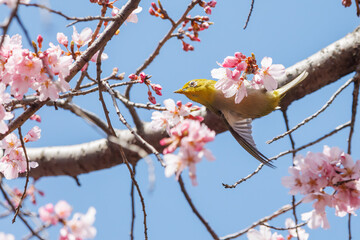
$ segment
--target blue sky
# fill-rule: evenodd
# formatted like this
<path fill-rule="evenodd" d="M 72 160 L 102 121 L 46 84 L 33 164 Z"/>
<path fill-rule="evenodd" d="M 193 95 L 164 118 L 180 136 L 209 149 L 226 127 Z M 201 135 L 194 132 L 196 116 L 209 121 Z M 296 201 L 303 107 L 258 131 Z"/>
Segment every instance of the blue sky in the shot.
<path fill-rule="evenodd" d="M 359 23 L 355 6 L 345 9 L 341 4 L 341 0 L 328 1 L 324 0 L 315 1 L 257 0 L 247 30 L 242 30 L 250 8 L 250 1 L 227 0 L 219 1 L 210 18 L 215 24 L 200 34 L 201 43 L 193 43 L 195 52 L 183 52 L 180 41 L 173 39 L 167 42 L 156 59 L 144 72 L 153 76 L 152 81 L 163 86 L 163 97 L 157 97 L 158 103 L 170 97 L 187 103 L 187 98 L 172 93 L 187 81 L 197 78 L 211 78 L 210 71 L 226 57 L 240 51 L 247 55 L 254 53 L 260 59 L 265 56 L 271 56 L 274 62 L 288 67 L 320 50 L 354 30 Z M 258 166 L 258 162 L 239 146 L 227 131 L 217 136 L 214 142 L 207 144 L 216 158 L 215 162 L 202 161 L 197 168 L 199 186 L 191 187 L 186 170 L 183 175 L 187 188 L 196 206 L 220 237 L 240 230 L 261 218 L 270 214 L 291 201 L 288 190 L 281 185 L 281 177 L 288 175 L 287 170 L 291 163 L 290 155 L 275 161 L 276 169 L 266 168 L 250 180 L 234 189 L 224 189 L 220 183 L 232 183 L 252 172 Z M 86 212 L 89 206 L 94 206 L 97 210 L 95 226 L 98 232 L 96 239 L 128 239 L 130 228 L 130 177 L 125 165 L 78 176 L 82 186 L 78 187 L 71 177 L 50 177 L 40 179 L 36 185 L 47 196 L 38 198 L 38 206 L 63 199 L 69 202 L 76 212 Z M 210 235 L 192 212 L 180 190 L 178 183 L 172 178 L 165 178 L 163 169 L 152 156 L 156 176 L 155 189 L 149 192 L 148 167 L 144 161 L 139 162 L 137 169 L 137 179 L 144 195 L 148 215 L 149 239 L 210 239 Z M 170 27 L 170 23 L 148 15 L 149 1 L 141 1 L 140 5 L 145 9 L 138 15 L 140 23 L 123 25 L 118 36 L 114 37 L 104 50 L 110 57 L 103 64 L 103 75 L 109 75 L 114 67 L 119 67 L 119 72 L 132 73 L 139 67 L 155 48 L 157 43 L 166 33 Z M 105 137 L 84 121 L 65 111 L 45 107 L 38 112 L 42 118 L 42 138 L 31 146 L 35 147 L 78 144 Z M 294 133 L 296 146 L 300 146 L 329 132 L 350 119 L 352 86 L 349 86 L 326 112 Z M 286 130 L 281 112 L 277 111 L 253 122 L 253 135 L 259 149 L 268 157 L 290 148 L 289 140 L 285 138 L 267 146 L 265 142 Z M 56 42 L 56 32 L 63 32 L 70 37 L 73 29 L 65 27 L 68 22 L 57 16 L 42 14 L 35 8 L 21 7 L 20 14 L 34 41 L 38 34 L 42 34 L 45 42 Z M 289 108 L 290 127 L 295 125 L 322 107 L 332 94 L 351 76 L 348 76 L 292 104 Z M 306 230 L 310 233 L 310 239 L 347 239 L 347 218 L 334 217 L 334 210 L 330 209 L 328 213 L 331 229 Z M 65 1 L 48 1 L 52 8 L 60 10 L 70 16 L 99 15 L 99 7 L 86 1 Z M 301 152 L 313 151 L 320 152 L 325 144 L 347 149 L 347 129 Z M 11 225 L 11 218 L 0 219 L 0 231 L 14 234 L 18 240 L 28 232 L 19 220 Z M 103 116 L 97 93 L 85 97 L 74 98 L 74 102 L 88 110 Z M 163 5 L 173 18 L 177 19 L 187 7 L 188 1 L 162 0 Z M 136 197 L 136 214 L 135 239 L 143 239 L 142 211 L 138 197 Z M 143 86 L 135 86 L 132 95 L 134 101 L 147 102 L 147 89 Z M 354 136 L 353 159 L 360 159 L 358 130 Z M 359 218 L 353 216 L 353 239 L 360 238 Z M 118 120 L 115 111 L 111 110 L 113 125 L 120 130 L 124 128 Z M 288 214 L 271 221 L 272 225 L 282 227 Z M 150 121 L 151 111 L 138 110 L 144 121 Z M 14 21 L 9 31 L 10 35 L 17 33 L 23 34 Z M 311 204 L 304 204 L 296 210 L 300 213 L 311 211 Z M 5 182 L 10 185 L 22 188 L 24 179 Z M 52 239 L 57 239 L 58 231 L 57 227 L 49 231 Z M 87 26 L 94 28 L 95 23 L 85 24 L 76 25 L 78 31 Z M 197 7 L 190 15 L 204 15 L 203 10 Z M 3 5 L 0 9 L 1 17 L 9 13 Z M 26 123 L 24 129 L 30 129 L 35 123 Z M 28 203 L 27 208 L 36 209 Z M 117 1 L 118 6 L 124 1 Z"/>

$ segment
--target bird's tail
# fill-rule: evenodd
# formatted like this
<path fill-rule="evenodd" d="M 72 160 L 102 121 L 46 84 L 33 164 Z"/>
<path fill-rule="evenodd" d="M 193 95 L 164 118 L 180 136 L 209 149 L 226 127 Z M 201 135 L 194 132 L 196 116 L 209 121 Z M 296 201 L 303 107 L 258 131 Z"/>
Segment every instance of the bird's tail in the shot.
<path fill-rule="evenodd" d="M 308 72 L 307 71 L 303 71 L 300 75 L 293 80 L 276 90 L 278 94 L 279 97 L 280 95 L 280 98 L 284 97 L 287 92 L 295 86 L 300 83 L 308 76 Z"/>

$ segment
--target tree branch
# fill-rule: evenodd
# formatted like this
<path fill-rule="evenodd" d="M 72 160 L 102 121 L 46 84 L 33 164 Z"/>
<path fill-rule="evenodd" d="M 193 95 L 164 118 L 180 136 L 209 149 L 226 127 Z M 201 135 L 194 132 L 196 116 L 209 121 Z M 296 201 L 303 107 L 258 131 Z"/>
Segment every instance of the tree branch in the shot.
<path fill-rule="evenodd" d="M 360 29 L 359 27 L 351 33 L 308 58 L 292 66 L 287 69 L 287 78 L 280 80 L 280 86 L 290 81 L 304 70 L 309 71 L 309 75 L 300 86 L 294 89 L 284 97 L 281 103 L 282 107 L 287 107 L 290 103 L 307 95 L 325 86 L 354 71 L 360 62 Z M 117 147 L 113 147 L 106 139 L 101 139 L 96 141 L 77 145 L 28 149 L 30 160 L 39 162 L 39 167 L 31 170 L 30 175 L 34 177 L 64 175 L 76 176 L 80 174 L 111 167 L 122 163 Z M 145 148 L 137 142 L 134 136 L 127 130 L 121 130 L 118 134 L 128 160 L 132 163 L 139 161 L 142 157 L 135 151 L 131 150 L 134 145 L 141 149 Z M 157 151 L 161 152 L 163 148 L 158 142 L 167 135 L 165 131 L 156 131 L 151 128 L 148 123 L 145 123 L 143 137 L 147 142 L 151 142 Z M 205 118 L 204 123 L 206 124 L 218 134 L 226 131 L 226 128 L 221 122 L 218 117 L 202 108 L 201 115 Z M 91 47 L 96 46 L 96 42 Z M 102 158 L 102 162 L 97 160 Z"/>

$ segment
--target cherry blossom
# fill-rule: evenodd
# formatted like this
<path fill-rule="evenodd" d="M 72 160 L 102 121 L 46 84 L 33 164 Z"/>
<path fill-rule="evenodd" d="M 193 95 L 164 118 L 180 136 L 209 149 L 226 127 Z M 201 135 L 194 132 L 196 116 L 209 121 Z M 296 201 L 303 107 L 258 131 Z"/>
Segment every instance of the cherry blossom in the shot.
<path fill-rule="evenodd" d="M 314 202 L 313 205 L 314 210 L 303 215 L 304 219 L 309 220 L 309 227 L 314 228 L 318 227 L 329 228 L 330 226 L 327 220 L 325 211 L 327 207 L 335 208 L 335 215 L 342 217 L 348 214 L 355 214 L 355 211 L 360 208 L 360 160 L 354 162 L 351 156 L 345 153 L 336 147 L 331 148 L 325 145 L 322 153 L 315 153 L 309 152 L 305 157 L 298 155 L 295 157 L 294 166 L 289 168 L 289 172 L 292 176 L 286 176 L 282 178 L 282 184 L 290 189 L 290 194 L 295 194 L 299 193 L 304 195 L 303 202 Z"/>
<path fill-rule="evenodd" d="M 254 79 L 257 84 L 258 84 L 262 83 L 267 91 L 271 91 L 277 89 L 278 85 L 277 79 L 281 78 L 281 77 L 285 76 L 285 68 L 283 65 L 279 64 L 272 64 L 272 58 L 268 57 L 264 57 L 261 62 L 262 68 L 255 74 Z"/>
<path fill-rule="evenodd" d="M 93 32 L 92 31 L 89 27 L 84 28 L 81 32 L 80 35 L 77 31 L 75 26 L 73 26 L 73 32 L 72 39 L 77 46 L 79 48 L 85 45 L 89 42 L 90 42 L 91 38 Z"/>
<path fill-rule="evenodd" d="M 296 229 L 289 229 L 289 236 L 287 236 L 287 239 L 296 238 L 300 240 L 308 240 L 309 236 L 309 235 L 303 228 L 299 227 Z M 288 228 L 294 228 L 296 225 L 294 221 L 290 218 L 287 218 L 285 221 L 285 227 Z"/>
<path fill-rule="evenodd" d="M 57 224 L 59 219 L 55 213 L 53 204 L 49 203 L 44 206 L 40 207 L 39 210 L 38 209 L 40 219 L 45 223 L 55 225 Z"/>
<path fill-rule="evenodd" d="M 232 71 L 228 68 L 219 68 L 217 69 L 213 69 L 211 72 L 212 77 L 218 79 L 220 79 L 215 83 L 215 88 L 220 90 L 225 94 L 223 95 L 227 98 L 233 97 L 235 94 L 235 103 L 240 103 L 243 98 L 247 96 L 246 84 L 243 77 L 242 76 L 240 71 L 236 69 Z"/>
<path fill-rule="evenodd" d="M 6 234 L 2 232 L 0 232 L 0 240 L 15 240 L 15 237 L 11 234 Z"/>
<path fill-rule="evenodd" d="M 41 129 L 37 126 L 34 127 L 28 132 L 24 138 L 24 140 L 25 142 L 36 141 L 39 139 L 40 139 L 41 133 Z"/>
<path fill-rule="evenodd" d="M 265 226 L 261 225 L 259 228 L 259 231 L 255 229 L 250 229 L 247 234 L 247 236 L 248 240 L 285 240 L 285 238 L 277 233 L 274 233 L 272 234 L 269 228 Z"/>
<path fill-rule="evenodd" d="M 70 216 L 72 211 L 72 207 L 65 201 L 63 200 L 61 200 L 55 205 L 54 210 L 56 214 L 59 219 L 66 219 Z"/>
<path fill-rule="evenodd" d="M 66 35 L 63 34 L 65 33 L 59 33 L 61 32 L 57 33 L 57 40 L 58 42 L 66 47 L 68 46 L 68 39 Z"/>
<path fill-rule="evenodd" d="M 160 141 L 160 145 L 169 145 L 164 149 L 165 175 L 169 177 L 175 174 L 177 180 L 182 171 L 187 167 L 189 168 L 189 175 L 192 181 L 193 185 L 197 185 L 196 176 L 196 165 L 204 156 L 209 160 L 213 160 L 215 159 L 209 150 L 204 147 L 206 143 L 214 140 L 215 136 L 215 132 L 209 129 L 205 124 L 201 124 L 200 122 L 195 120 L 185 119 L 170 130 L 170 138 L 165 138 Z M 177 147 L 180 147 L 178 155 L 173 154 Z"/>
<path fill-rule="evenodd" d="M 85 239 L 91 239 L 95 237 L 96 235 L 96 228 L 92 226 L 95 220 L 96 209 L 94 207 L 90 207 L 88 210 L 87 214 L 75 213 L 73 217 L 70 221 L 68 221 L 66 225 L 70 228 L 72 233 L 76 238 Z"/>

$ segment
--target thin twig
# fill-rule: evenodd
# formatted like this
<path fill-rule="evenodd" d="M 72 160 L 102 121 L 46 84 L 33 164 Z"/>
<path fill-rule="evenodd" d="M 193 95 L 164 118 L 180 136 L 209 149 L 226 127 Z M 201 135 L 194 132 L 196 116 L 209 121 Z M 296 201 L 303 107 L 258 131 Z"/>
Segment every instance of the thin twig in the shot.
<path fill-rule="evenodd" d="M 136 70 L 135 74 L 138 75 L 146 68 L 151 64 L 157 55 L 159 55 L 160 51 L 163 46 L 171 37 L 171 35 L 175 30 L 186 18 L 188 14 L 200 1 L 201 0 L 192 0 L 183 14 L 175 24 L 172 24 L 172 26 L 168 32 L 159 43 L 155 50 L 154 51 L 144 63 Z M 140 133 L 143 131 L 143 125 L 134 107 L 128 106 L 129 111 L 133 119 L 135 125 Z M 125 93 L 125 97 L 130 100 L 130 92 L 132 85 L 129 85 L 126 90 Z"/>
<path fill-rule="evenodd" d="M 210 226 L 207 221 L 203 218 L 194 205 L 190 197 L 185 188 L 184 183 L 181 176 L 179 176 L 179 180 L 178 180 L 181 190 L 185 197 L 192 210 L 194 213 L 199 219 L 206 228 L 207 230 L 213 238 L 214 239 L 220 239 Z"/>
<path fill-rule="evenodd" d="M 348 149 L 347 153 L 351 155 L 352 140 L 356 118 L 358 101 L 360 81 L 360 75 L 358 71 L 354 77 L 354 87 L 352 95 L 353 95 L 352 109 L 351 118 L 351 122 L 348 140 Z M 348 213 L 348 232 L 349 240 L 353 239 L 352 238 L 351 229 L 351 213 Z"/>
<path fill-rule="evenodd" d="M 107 124 L 95 114 L 84 109 L 73 103 L 70 103 L 64 100 L 58 100 L 56 101 L 49 101 L 46 105 L 52 106 L 56 105 L 56 106 L 66 110 L 70 110 L 71 112 L 84 119 L 89 121 L 100 128 L 100 129 L 106 133 L 106 135 L 110 135 L 112 134 Z"/>
<path fill-rule="evenodd" d="M 0 42 L 0 49 L 1 49 L 5 40 L 5 37 L 8 31 L 10 25 L 14 17 L 17 16 L 17 12 L 20 0 L 17 0 L 16 6 L 15 7 L 12 11 L 9 18 L 8 19 L 7 23 L 0 27 L 4 29 L 3 30 L 2 36 Z"/>
<path fill-rule="evenodd" d="M 124 117 L 121 113 L 116 101 L 115 94 L 113 90 L 112 90 L 107 82 L 103 82 L 103 83 L 111 97 L 117 114 L 119 118 L 119 119 L 128 129 L 134 136 L 138 142 L 139 141 L 142 144 L 154 154 L 157 158 L 163 167 L 165 165 L 161 157 L 159 152 L 150 144 L 133 129 L 128 123 Z"/>
<path fill-rule="evenodd" d="M 20 213 L 19 215 L 19 217 L 30 231 L 33 235 L 34 236 L 41 240 L 45 240 L 39 236 L 38 233 L 35 232 L 30 225 L 26 220 Z M 11 207 L 12 210 L 15 214 L 16 210 L 15 207 L 7 195 L 7 194 L 3 188 L 2 183 L 1 181 L 0 183 L 0 190 L 2 193 L 5 199 Z"/>
<path fill-rule="evenodd" d="M 109 111 L 107 109 L 103 96 L 102 91 L 101 72 L 102 72 L 101 67 L 101 55 L 104 50 L 104 46 L 103 48 L 101 48 L 98 55 L 96 64 L 97 74 L 97 79 L 99 87 L 99 101 L 101 102 L 104 112 L 107 122 L 109 128 L 111 133 L 111 135 L 116 136 L 115 130 L 113 128 L 110 119 L 109 115 Z"/>
<path fill-rule="evenodd" d="M 331 105 L 331 104 L 335 99 L 350 83 L 354 81 L 354 78 L 351 78 L 335 92 L 324 106 L 314 114 L 305 119 L 300 123 L 294 127 L 290 130 L 266 142 L 269 144 L 291 133 L 300 127 L 316 117 L 321 113 L 328 107 Z"/>
<path fill-rule="evenodd" d="M 282 231 L 290 230 L 299 228 L 304 226 L 308 223 L 306 222 L 299 224 L 293 227 L 284 228 L 280 228 L 272 226 L 269 225 L 265 223 L 264 223 L 259 224 L 275 230 Z"/>
<path fill-rule="evenodd" d="M 163 111 L 168 110 L 164 107 L 163 107 L 156 105 L 148 104 L 136 103 L 132 102 L 129 100 L 118 91 L 114 90 L 115 96 L 120 100 L 127 106 L 132 106 L 138 108 L 142 108 L 150 110 L 154 110 Z"/>
<path fill-rule="evenodd" d="M 252 0 L 250 10 L 245 24 L 243 28 L 245 30 L 246 29 L 248 24 L 250 20 L 251 14 L 252 14 L 255 0 Z"/>
<path fill-rule="evenodd" d="M 354 82 L 353 97 L 352 108 L 351 119 L 351 123 L 348 140 L 348 154 L 352 154 L 351 153 L 352 137 L 354 132 L 354 128 L 356 119 L 357 108 L 358 102 L 359 88 L 360 78 L 360 74 L 358 73 L 357 72 L 354 78 Z"/>
<path fill-rule="evenodd" d="M 144 63 L 136 70 L 135 74 L 138 75 L 145 69 L 150 65 L 157 55 L 159 55 L 160 51 L 163 46 L 171 37 L 171 35 L 175 30 L 186 18 L 188 14 L 200 1 L 201 0 L 192 0 L 185 11 L 176 23 L 172 26 L 168 32 L 159 43 L 155 50 L 154 51 Z M 129 99 L 129 92 L 131 88 L 131 86 L 129 86 L 126 91 L 125 96 L 125 97 Z"/>
<path fill-rule="evenodd" d="M 48 228 L 52 226 L 54 226 L 50 223 L 43 225 L 39 227 L 39 228 L 34 231 L 38 234 Z M 28 240 L 32 238 L 33 236 L 33 234 L 30 234 L 26 235 L 26 236 L 21 239 L 23 240 Z"/>
<path fill-rule="evenodd" d="M 26 180 L 24 188 L 22 195 L 20 199 L 13 218 L 12 221 L 12 223 L 14 223 L 18 214 L 19 214 L 20 208 L 22 207 L 22 203 L 26 195 L 28 183 L 29 181 L 29 170 L 30 172 L 29 160 L 25 146 L 25 145 L 22 134 L 21 129 L 21 127 L 19 127 L 18 130 L 20 140 L 22 148 L 23 148 L 24 153 L 26 160 Z"/>
<path fill-rule="evenodd" d="M 132 181 L 136 188 L 141 201 L 143 213 L 144 219 L 143 221 L 144 225 L 144 232 L 145 240 L 149 239 L 148 238 L 147 233 L 147 226 L 146 215 L 147 217 L 145 206 L 145 202 L 143 197 L 139 186 L 135 178 L 135 175 L 131 168 L 129 163 L 126 157 L 122 147 L 120 145 L 120 151 L 123 159 L 130 173 L 130 174 Z"/>
<path fill-rule="evenodd" d="M 98 86 L 84 91 L 79 90 L 71 91 L 71 92 L 60 95 L 59 98 L 66 98 L 74 96 L 78 96 L 85 95 L 98 91 L 99 87 Z M 117 83 L 110 85 L 111 88 L 133 84 L 139 83 L 141 81 L 139 80 L 135 80 L 137 81 L 132 81 Z M 91 84 L 92 86 L 96 84 Z M 101 81 L 103 81 L 102 79 Z"/>
<path fill-rule="evenodd" d="M 135 211 L 135 204 L 134 193 L 134 189 L 135 185 L 133 181 L 132 180 L 131 186 L 131 190 L 130 194 L 131 198 L 131 215 L 132 213 L 131 222 L 130 235 L 130 239 L 133 240 L 134 238 L 134 232 L 135 216 L 136 218 Z M 136 168 L 134 164 L 133 167 L 133 172 L 135 178 L 136 172 Z"/>
<path fill-rule="evenodd" d="M 293 208 L 293 206 L 288 204 L 284 206 L 275 212 L 271 215 L 263 218 L 254 223 L 250 226 L 247 228 L 232 234 L 230 234 L 220 238 L 222 240 L 227 240 L 236 238 L 248 232 L 249 230 L 254 228 L 265 222 L 267 222 L 285 213 Z M 302 202 L 300 201 L 296 203 L 295 206 L 297 206 Z"/>
<path fill-rule="evenodd" d="M 81 18 L 77 17 L 70 17 L 59 11 L 51 9 L 48 7 L 44 5 L 31 3 L 20 3 L 23 5 L 28 7 L 31 6 L 40 8 L 46 10 L 50 12 L 58 15 L 65 18 L 67 20 L 73 20 L 77 22 L 88 21 L 100 20 L 107 21 L 114 21 L 114 18 L 110 17 L 96 16 L 90 16 Z"/>
<path fill-rule="evenodd" d="M 295 152 L 295 153 L 306 148 L 315 144 L 329 137 L 343 129 L 350 126 L 350 121 L 346 123 L 341 125 L 340 125 L 334 129 L 334 130 L 327 134 L 317 139 L 294 150 L 289 150 L 282 152 L 275 156 L 268 159 L 272 161 L 291 153 Z M 231 185 L 223 183 L 221 184 L 226 188 L 235 188 L 236 186 L 249 179 L 260 171 L 264 165 L 264 164 L 261 163 L 254 172 L 243 178 L 242 178 L 233 184 Z"/>
<path fill-rule="evenodd" d="M 291 145 L 291 148 L 293 152 L 292 155 L 292 165 L 295 166 L 294 160 L 295 158 L 296 152 L 294 152 L 295 148 L 295 142 L 293 138 L 291 133 L 288 134 Z M 295 195 L 292 195 L 292 207 L 293 205 L 292 211 L 294 218 L 296 227 L 298 224 L 298 220 L 296 212 L 296 208 L 295 206 L 296 200 Z M 289 122 L 287 114 L 287 109 L 283 109 L 282 111 L 285 124 L 287 132 L 288 130 L 289 132 Z M 296 233 L 297 239 L 300 240 L 298 230 L 298 228 L 295 229 Z"/>
<path fill-rule="evenodd" d="M 352 214 L 350 212 L 348 215 L 348 232 L 349 238 L 347 239 L 351 240 L 352 239 L 351 228 L 351 218 Z"/>

